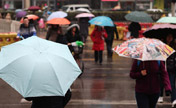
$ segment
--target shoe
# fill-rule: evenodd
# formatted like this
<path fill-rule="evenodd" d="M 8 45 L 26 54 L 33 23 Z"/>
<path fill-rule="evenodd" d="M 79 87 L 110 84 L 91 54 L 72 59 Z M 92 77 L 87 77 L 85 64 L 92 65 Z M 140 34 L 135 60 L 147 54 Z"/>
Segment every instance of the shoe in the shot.
<path fill-rule="evenodd" d="M 21 103 L 32 103 L 32 101 L 27 101 L 26 99 L 22 98 L 20 102 Z"/>
<path fill-rule="evenodd" d="M 176 101 L 175 99 L 172 103 L 172 108 L 176 105 Z"/>
<path fill-rule="evenodd" d="M 159 103 L 163 103 L 163 97 L 159 97 L 158 102 Z"/>

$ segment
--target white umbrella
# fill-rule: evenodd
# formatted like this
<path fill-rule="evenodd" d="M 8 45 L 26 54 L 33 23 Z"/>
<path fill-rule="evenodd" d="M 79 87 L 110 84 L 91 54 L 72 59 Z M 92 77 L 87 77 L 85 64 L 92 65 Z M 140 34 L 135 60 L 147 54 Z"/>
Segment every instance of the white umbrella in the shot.
<path fill-rule="evenodd" d="M 92 13 L 88 10 L 89 9 L 84 8 L 79 8 L 75 11 L 82 12 Z"/>
<path fill-rule="evenodd" d="M 80 26 L 77 24 L 73 24 L 67 28 L 67 32 L 68 31 L 74 27 L 78 27 L 76 28 L 80 29 Z"/>
<path fill-rule="evenodd" d="M 89 13 L 83 13 L 76 15 L 76 18 L 80 18 L 91 17 L 95 17 L 93 14 Z"/>
<path fill-rule="evenodd" d="M 53 12 L 47 19 L 48 21 L 54 18 L 63 18 L 67 16 L 67 13 L 66 13 L 62 11 L 55 11 L 57 12 Z"/>

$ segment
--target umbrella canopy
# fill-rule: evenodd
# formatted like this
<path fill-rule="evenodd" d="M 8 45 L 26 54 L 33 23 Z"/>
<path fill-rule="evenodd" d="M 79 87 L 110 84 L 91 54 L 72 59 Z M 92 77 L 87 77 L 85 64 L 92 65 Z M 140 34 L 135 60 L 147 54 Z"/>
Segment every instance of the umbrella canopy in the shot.
<path fill-rule="evenodd" d="M 16 17 L 18 18 L 22 18 L 22 17 L 26 16 L 27 12 L 25 11 L 20 11 L 16 13 Z"/>
<path fill-rule="evenodd" d="M 19 11 L 24 11 L 21 9 L 17 9 L 16 8 L 15 13 L 21 12 Z"/>
<path fill-rule="evenodd" d="M 80 18 L 91 17 L 95 17 L 93 14 L 89 13 L 83 13 L 76 15 L 76 18 Z"/>
<path fill-rule="evenodd" d="M 38 6 L 32 6 L 28 8 L 28 10 L 33 11 L 41 10 L 40 9 L 40 7 Z"/>
<path fill-rule="evenodd" d="M 167 36 L 167 34 L 172 33 L 170 34 L 174 34 L 176 33 L 176 25 L 172 24 L 155 24 L 155 25 L 145 31 L 143 34 L 144 35 L 147 37 L 160 39 L 164 39 L 165 36 Z M 174 35 L 175 37 L 176 39 L 176 36 Z"/>
<path fill-rule="evenodd" d="M 79 8 L 75 11 L 82 12 L 92 13 L 88 10 L 89 9 L 84 8 Z"/>
<path fill-rule="evenodd" d="M 137 38 L 139 39 L 133 39 L 126 41 L 119 45 L 114 48 L 113 50 L 120 56 L 131 58 L 137 59 L 142 61 L 157 60 L 165 61 L 173 52 L 175 52 L 171 47 L 165 44 L 159 40 L 155 39 L 141 38 Z"/>
<path fill-rule="evenodd" d="M 102 26 L 109 26 L 113 27 L 114 25 L 113 21 L 111 20 L 112 19 L 106 16 L 99 16 L 97 17 L 96 17 L 90 20 L 89 23 L 93 25 Z"/>
<path fill-rule="evenodd" d="M 62 18 L 67 17 L 67 13 L 66 13 L 62 11 L 56 11 L 58 12 L 53 12 L 47 19 L 48 21 L 54 18 Z"/>
<path fill-rule="evenodd" d="M 151 15 L 150 17 L 147 13 L 143 12 L 135 11 L 130 13 L 126 15 L 125 14 L 125 19 L 133 22 L 153 22 L 152 17 L 151 19 Z"/>
<path fill-rule="evenodd" d="M 69 49 L 67 45 L 60 44 L 43 39 L 36 37 L 38 36 L 34 36 L 29 38 L 15 43 L 7 46 L 3 47 L 0 54 L 0 77 L 16 90 L 24 97 L 29 97 L 50 96 L 64 96 L 67 91 L 70 87 L 74 80 L 78 77 L 81 72 Z"/>
<path fill-rule="evenodd" d="M 36 19 L 40 18 L 36 15 L 31 14 L 29 15 L 25 16 L 29 18 L 28 19 L 38 20 Z M 22 23 L 23 23 L 23 18 L 19 21 Z"/>
<path fill-rule="evenodd" d="M 48 21 L 47 20 L 47 24 L 51 24 L 60 25 L 64 25 L 72 23 L 67 19 L 65 18 L 55 18 L 53 19 L 52 19 Z"/>
<path fill-rule="evenodd" d="M 176 23 L 176 17 L 164 17 L 160 18 L 157 22 L 158 23 Z"/>

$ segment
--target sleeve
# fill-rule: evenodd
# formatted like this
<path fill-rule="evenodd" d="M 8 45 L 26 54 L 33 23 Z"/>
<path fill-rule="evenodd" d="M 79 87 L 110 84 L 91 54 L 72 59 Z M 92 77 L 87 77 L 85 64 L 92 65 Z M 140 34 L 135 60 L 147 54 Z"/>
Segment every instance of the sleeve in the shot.
<path fill-rule="evenodd" d="M 33 26 L 31 30 L 31 31 L 33 34 L 33 36 L 36 36 L 37 32 L 36 34 L 36 30 L 34 26 Z"/>
<path fill-rule="evenodd" d="M 138 79 L 143 78 L 143 77 L 140 71 L 138 71 L 137 66 L 138 68 L 137 64 L 137 60 L 134 60 L 134 61 L 131 68 L 130 73 L 130 77 L 133 79 Z"/>
<path fill-rule="evenodd" d="M 50 36 L 50 29 L 49 29 L 46 36 L 46 40 L 49 40 Z"/>
<path fill-rule="evenodd" d="M 78 37 L 80 38 L 77 40 L 82 41 L 83 41 L 83 37 L 79 34 Z"/>
<path fill-rule="evenodd" d="M 161 77 L 163 81 L 164 86 L 166 91 L 170 90 L 171 92 L 171 86 L 169 78 L 168 73 L 166 70 L 164 62 L 161 61 L 160 66 L 161 73 Z"/>
<path fill-rule="evenodd" d="M 17 33 L 17 36 L 21 36 L 21 32 L 22 24 L 21 24 Z"/>
<path fill-rule="evenodd" d="M 95 31 L 94 29 L 90 36 L 92 41 L 95 42 L 95 37 L 94 39 L 95 35 Z"/>
<path fill-rule="evenodd" d="M 132 29 L 132 25 L 131 23 L 128 27 L 128 29 L 131 33 Z"/>
<path fill-rule="evenodd" d="M 69 33 L 66 33 L 65 36 L 68 44 L 69 43 L 70 43 Z"/>
<path fill-rule="evenodd" d="M 106 38 L 108 37 L 108 35 L 105 29 L 104 28 L 102 32 L 104 32 L 104 33 L 103 37 Z"/>
<path fill-rule="evenodd" d="M 20 31 L 18 31 L 17 36 L 21 37 L 19 36 L 21 36 Z"/>
<path fill-rule="evenodd" d="M 141 26 L 138 22 L 139 28 L 139 30 L 141 30 Z"/>
<path fill-rule="evenodd" d="M 119 38 L 118 32 L 116 26 L 115 24 L 114 31 L 116 35 L 116 39 L 120 39 Z"/>

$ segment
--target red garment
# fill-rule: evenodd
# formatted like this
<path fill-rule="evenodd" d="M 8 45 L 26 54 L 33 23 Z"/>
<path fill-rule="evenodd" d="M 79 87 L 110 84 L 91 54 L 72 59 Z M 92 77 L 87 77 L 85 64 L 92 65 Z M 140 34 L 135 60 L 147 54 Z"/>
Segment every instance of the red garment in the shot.
<path fill-rule="evenodd" d="M 95 28 L 91 35 L 91 38 L 93 42 L 93 48 L 92 49 L 96 51 L 103 51 L 104 49 L 104 38 L 108 38 L 106 37 L 108 36 L 105 30 L 103 28 L 102 31 L 98 31 L 97 28 Z"/>
<path fill-rule="evenodd" d="M 156 61 L 147 61 L 143 62 L 141 61 L 139 66 L 138 67 L 137 60 L 134 60 L 130 73 L 130 77 L 134 79 L 136 79 L 136 84 L 135 88 L 136 92 L 150 94 L 159 93 L 160 91 L 160 81 L 163 81 L 164 87 L 165 85 L 165 90 L 168 91 L 170 90 L 171 92 L 171 87 L 169 79 L 168 73 L 165 68 L 164 62 L 161 62 L 160 66 L 158 66 L 158 62 Z M 141 71 L 144 67 L 147 72 L 147 75 L 146 76 L 142 76 Z"/>

